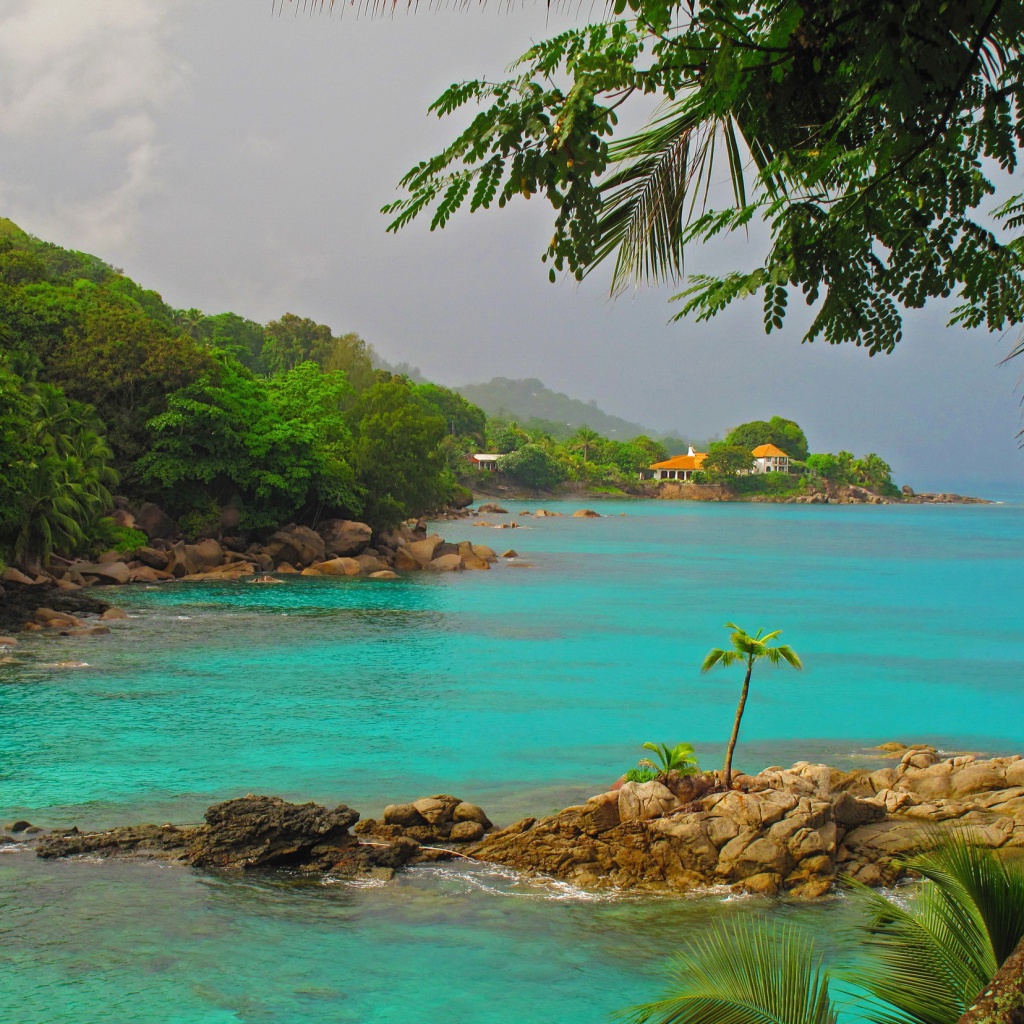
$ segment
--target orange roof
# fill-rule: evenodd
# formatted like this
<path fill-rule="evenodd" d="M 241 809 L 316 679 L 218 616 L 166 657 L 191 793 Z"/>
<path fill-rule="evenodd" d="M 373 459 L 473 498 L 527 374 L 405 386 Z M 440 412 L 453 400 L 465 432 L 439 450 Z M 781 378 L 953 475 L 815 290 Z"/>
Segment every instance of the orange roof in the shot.
<path fill-rule="evenodd" d="M 784 457 L 788 458 L 788 454 L 772 444 L 766 444 L 756 447 L 751 453 L 754 458 L 775 457 Z"/>
<path fill-rule="evenodd" d="M 696 453 L 693 455 L 682 455 L 671 458 L 669 460 L 657 463 L 649 467 L 652 470 L 698 470 L 707 457 L 707 453 Z"/>

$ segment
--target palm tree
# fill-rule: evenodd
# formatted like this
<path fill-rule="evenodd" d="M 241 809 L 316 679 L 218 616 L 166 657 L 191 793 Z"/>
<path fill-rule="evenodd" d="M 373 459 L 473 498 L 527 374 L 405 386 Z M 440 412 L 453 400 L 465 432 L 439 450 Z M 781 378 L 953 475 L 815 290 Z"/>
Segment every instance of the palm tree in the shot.
<path fill-rule="evenodd" d="M 670 989 L 663 998 L 628 1010 L 621 1016 L 636 1024 L 833 1024 L 837 1019 L 839 990 L 858 990 L 857 1019 L 875 1024 L 954 1024 L 988 991 L 1001 966 L 1012 970 L 1024 953 L 1024 862 L 972 844 L 967 830 L 950 836 L 905 865 L 924 877 L 919 893 L 905 908 L 859 883 L 850 883 L 859 919 L 853 930 L 851 953 L 831 967 L 812 939 L 793 924 L 756 920 L 720 924 L 689 944 L 672 965 Z M 1024 1009 L 1024 981 L 1019 970 L 1001 988 L 1003 1012 Z M 1021 1019 L 1010 1015 L 989 1017 L 991 1022 Z"/>
<path fill-rule="evenodd" d="M 584 463 L 588 462 L 588 457 L 592 448 L 601 440 L 601 435 L 585 425 L 580 427 L 570 439 L 568 447 L 573 450 L 582 452 Z"/>
<path fill-rule="evenodd" d="M 701 668 L 702 674 L 717 665 L 728 666 L 741 662 L 745 663 L 746 671 L 732 731 L 727 749 L 724 767 L 724 780 L 726 788 L 732 788 L 732 760 L 747 699 L 752 671 L 756 661 L 764 658 L 775 666 L 784 661 L 796 669 L 802 669 L 802 662 L 789 645 L 769 646 L 769 642 L 781 634 L 780 629 L 762 636 L 763 629 L 752 637 L 732 622 L 725 625 L 731 632 L 732 649 L 712 649 L 705 658 Z"/>

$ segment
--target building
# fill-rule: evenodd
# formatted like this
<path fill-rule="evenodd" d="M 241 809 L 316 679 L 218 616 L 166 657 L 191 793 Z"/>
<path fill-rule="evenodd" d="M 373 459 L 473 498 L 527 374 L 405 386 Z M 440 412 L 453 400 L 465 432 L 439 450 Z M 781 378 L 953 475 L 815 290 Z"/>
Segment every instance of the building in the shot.
<path fill-rule="evenodd" d="M 701 466 L 708 453 L 697 453 L 690 445 L 687 454 L 673 457 L 668 460 L 654 464 L 640 474 L 640 479 L 671 480 L 688 481 Z"/>
<path fill-rule="evenodd" d="M 469 456 L 469 461 L 475 468 L 479 468 L 489 472 L 494 472 L 497 468 L 497 462 L 501 455 L 493 453 L 477 453 Z"/>
<path fill-rule="evenodd" d="M 755 448 L 752 452 L 754 463 L 750 473 L 755 474 L 762 474 L 774 472 L 790 473 L 790 459 L 786 452 L 771 444 L 764 444 Z"/>

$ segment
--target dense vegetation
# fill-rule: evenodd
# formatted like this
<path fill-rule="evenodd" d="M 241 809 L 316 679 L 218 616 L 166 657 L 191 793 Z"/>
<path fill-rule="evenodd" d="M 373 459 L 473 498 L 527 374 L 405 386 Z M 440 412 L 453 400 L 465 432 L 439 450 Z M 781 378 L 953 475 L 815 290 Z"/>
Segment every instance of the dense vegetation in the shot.
<path fill-rule="evenodd" d="M 335 335 L 329 327 L 290 313 L 264 326 L 231 312 L 207 315 L 196 309 L 178 310 L 99 259 L 34 239 L 9 221 L 0 221 L 0 506 L 0 559 L 45 563 L 54 551 L 69 555 L 118 544 L 119 537 L 107 516 L 117 493 L 135 502 L 157 501 L 193 536 L 218 529 L 226 506 L 242 532 L 270 529 L 290 520 L 311 522 L 328 515 L 365 518 L 378 530 L 447 503 L 458 485 L 444 444 L 466 451 L 484 441 L 485 415 L 453 391 L 374 369 L 372 349 L 355 334 Z"/>

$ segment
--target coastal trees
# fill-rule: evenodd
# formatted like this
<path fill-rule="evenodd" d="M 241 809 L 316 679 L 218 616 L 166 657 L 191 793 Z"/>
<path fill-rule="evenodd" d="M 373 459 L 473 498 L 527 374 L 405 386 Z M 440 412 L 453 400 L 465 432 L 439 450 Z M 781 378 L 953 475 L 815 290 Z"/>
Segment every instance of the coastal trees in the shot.
<path fill-rule="evenodd" d="M 565 479 L 564 471 L 556 459 L 539 445 L 531 442 L 501 457 L 497 464 L 499 470 L 530 488 L 545 489 L 550 488 Z"/>
<path fill-rule="evenodd" d="M 797 669 L 802 669 L 802 661 L 789 645 L 770 646 L 769 642 L 781 634 L 779 630 L 766 634 L 761 630 L 752 637 L 733 623 L 727 623 L 725 627 L 732 631 L 730 636 L 731 648 L 727 649 L 714 648 L 710 651 L 702 663 L 701 672 L 706 672 L 718 665 L 726 667 L 739 663 L 745 665 L 745 675 L 724 763 L 724 782 L 727 789 L 732 787 L 732 760 L 748 695 L 750 681 L 754 665 L 758 661 L 764 659 L 774 666 L 784 662 Z"/>
<path fill-rule="evenodd" d="M 727 435 L 723 443 L 730 445 L 743 447 L 750 451 L 763 444 L 772 444 L 782 450 L 792 459 L 803 461 L 808 457 L 808 442 L 804 432 L 797 423 L 774 415 L 769 421 L 753 421 L 736 426 Z"/>
<path fill-rule="evenodd" d="M 353 466 L 364 494 L 364 518 L 375 530 L 391 528 L 412 514 L 436 509 L 445 503 L 451 491 L 453 480 L 446 467 L 440 444 L 446 433 L 445 419 L 428 410 L 403 377 L 377 383 L 363 392 L 350 413 L 354 441 Z"/>
<path fill-rule="evenodd" d="M 631 1009 L 623 1016 L 633 1024 L 765 1024 L 766 1020 L 794 1024 L 835 1024 L 842 996 L 852 990 L 868 995 L 857 1002 L 858 1018 L 874 1024 L 957 1024 L 1003 966 L 1024 956 L 1024 862 L 972 844 L 969 830 L 943 839 L 934 849 L 909 860 L 906 866 L 924 878 L 918 894 L 904 905 L 858 883 L 851 886 L 858 917 L 853 935 L 855 955 L 837 965 L 829 964 L 813 939 L 794 925 L 762 919 L 719 924 L 686 945 L 672 966 L 670 990 L 660 999 Z M 1020 979 L 1008 981 L 1009 1009 L 1021 1010 Z M 1012 1015 L 984 1017 L 990 1021 L 1011 1019 Z"/>
<path fill-rule="evenodd" d="M 698 474 L 693 475 L 698 482 L 721 483 L 734 481 L 737 473 L 749 471 L 753 463 L 751 449 L 744 446 L 732 445 L 721 441 L 710 445 L 705 459 Z"/>
<path fill-rule="evenodd" d="M 598 442 L 602 440 L 597 432 L 584 425 L 579 428 L 569 440 L 566 446 L 569 450 L 579 452 L 582 456 L 584 462 L 588 462 L 588 457 Z"/>
<path fill-rule="evenodd" d="M 443 118 L 473 104 L 483 108 L 443 151 L 416 164 L 399 183 L 406 194 L 384 208 L 395 231 L 431 210 L 431 228 L 443 227 L 460 208 L 479 210 L 540 194 L 554 209 L 554 233 L 544 255 L 553 281 L 562 270 L 580 279 L 608 259 L 614 263 L 613 292 L 637 282 L 675 282 L 683 277 L 686 248 L 762 220 L 769 239 L 755 264 L 726 273 L 691 273 L 679 316 L 713 317 L 738 299 L 762 293 L 765 332 L 782 328 L 790 297 L 799 296 L 815 311 L 804 339 L 863 345 L 871 355 L 892 350 L 902 335 L 902 311 L 956 295 L 950 323 L 998 330 L 1024 321 L 1024 242 L 1015 234 L 1024 220 L 1024 200 L 1016 195 L 996 209 L 997 231 L 977 212 L 996 190 L 993 177 L 1013 173 L 1024 138 L 1024 13 L 1019 3 L 949 3 L 945 0 L 830 0 L 810 5 L 803 0 L 619 0 L 605 21 L 571 29 L 535 44 L 513 65 L 511 78 L 454 83 L 429 108 Z M 635 133 L 616 140 L 619 107 L 643 97 L 664 100 L 651 122 Z M 723 171 L 731 183 L 731 197 L 708 191 Z"/>

